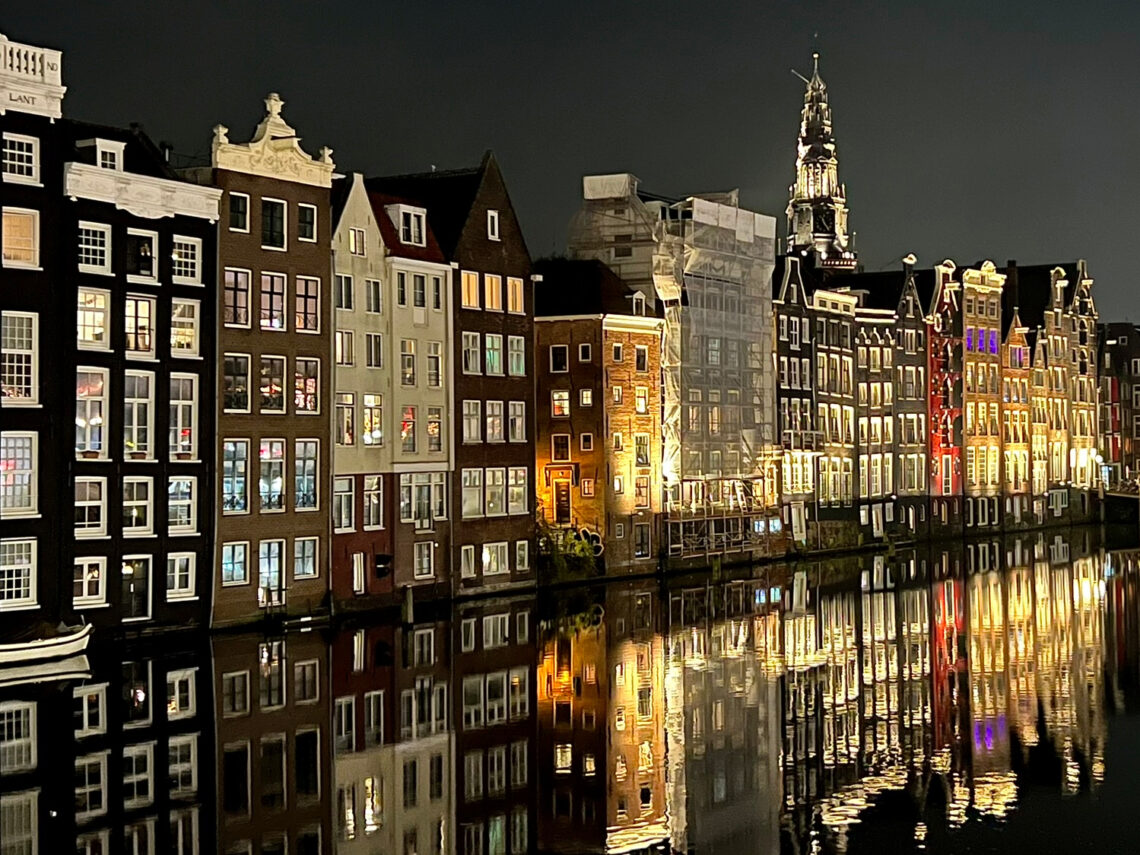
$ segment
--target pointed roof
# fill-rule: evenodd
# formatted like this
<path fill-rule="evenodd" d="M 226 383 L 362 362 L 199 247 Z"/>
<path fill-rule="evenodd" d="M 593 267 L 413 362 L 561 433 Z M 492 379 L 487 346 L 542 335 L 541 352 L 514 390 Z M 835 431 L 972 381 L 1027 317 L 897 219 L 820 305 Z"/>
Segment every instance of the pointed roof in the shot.
<path fill-rule="evenodd" d="M 831 114 L 827 93 L 827 88 L 819 73 L 819 52 L 813 52 L 813 73 L 806 85 L 799 136 L 798 161 L 821 159 L 834 159 L 836 155 L 836 147 L 833 134 Z"/>
<path fill-rule="evenodd" d="M 401 198 L 426 209 L 434 233 L 447 258 L 452 258 L 487 172 L 499 169 L 491 151 L 487 149 L 479 166 L 466 168 L 372 178 L 366 180 L 366 187 L 371 192 Z"/>

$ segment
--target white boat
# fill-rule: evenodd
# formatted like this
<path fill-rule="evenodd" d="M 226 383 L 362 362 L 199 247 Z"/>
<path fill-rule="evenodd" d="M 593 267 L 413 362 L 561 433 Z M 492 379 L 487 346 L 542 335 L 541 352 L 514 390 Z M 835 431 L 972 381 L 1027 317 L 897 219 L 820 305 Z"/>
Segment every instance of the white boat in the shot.
<path fill-rule="evenodd" d="M 88 624 L 84 626 L 54 637 L 37 639 L 21 642 L 0 643 L 0 668 L 8 666 L 22 666 L 34 662 L 59 659 L 83 654 L 87 647 L 93 632 L 93 624 Z"/>
<path fill-rule="evenodd" d="M 89 679 L 91 675 L 90 666 L 85 654 L 66 658 L 23 665 L 11 665 L 0 668 L 0 689 L 24 685 L 32 685 L 56 681 Z"/>

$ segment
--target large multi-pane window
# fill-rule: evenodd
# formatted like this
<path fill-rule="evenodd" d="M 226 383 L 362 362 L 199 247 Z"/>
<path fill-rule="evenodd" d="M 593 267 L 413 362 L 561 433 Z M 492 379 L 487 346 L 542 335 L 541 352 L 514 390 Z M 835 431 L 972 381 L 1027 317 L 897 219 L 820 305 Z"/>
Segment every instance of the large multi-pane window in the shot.
<path fill-rule="evenodd" d="M 74 606 L 93 605 L 100 605 L 106 602 L 106 559 L 101 557 L 75 558 L 73 573 L 73 591 L 72 600 Z"/>
<path fill-rule="evenodd" d="M 37 605 L 36 580 L 36 541 L 32 539 L 0 539 L 0 610 L 21 608 Z"/>
<path fill-rule="evenodd" d="M 284 510 L 284 478 L 285 444 L 284 440 L 274 439 L 263 439 L 260 444 L 259 455 L 259 484 L 260 506 L 262 512 Z"/>
<path fill-rule="evenodd" d="M 75 480 L 75 509 L 74 516 L 76 537 L 90 537 L 106 535 L 106 478 L 78 477 Z"/>
<path fill-rule="evenodd" d="M 168 487 L 168 523 L 171 533 L 187 533 L 196 531 L 196 479 L 187 477 L 169 478 Z"/>
<path fill-rule="evenodd" d="M 524 401 L 511 401 L 508 406 L 509 418 L 509 441 L 514 442 L 522 442 L 526 440 L 526 405 Z"/>
<path fill-rule="evenodd" d="M 222 550 L 222 585 L 237 584 L 244 584 L 248 582 L 248 554 L 249 546 L 247 542 L 223 543 Z"/>
<path fill-rule="evenodd" d="M 320 279 L 305 277 L 297 277 L 296 281 L 295 308 L 295 329 L 299 332 L 320 332 L 320 317 L 319 313 L 320 299 Z"/>
<path fill-rule="evenodd" d="M 35 268 L 39 266 L 40 247 L 40 234 L 39 211 L 5 207 L 0 212 L 0 262 L 3 266 Z"/>
<path fill-rule="evenodd" d="M 6 311 L 0 314 L 0 398 L 3 406 L 18 404 L 35 404 L 38 400 L 38 315 L 33 313 L 13 312 Z"/>
<path fill-rule="evenodd" d="M 108 373 L 106 369 L 80 367 L 77 371 L 76 394 L 76 451 L 86 457 L 101 457 L 106 455 L 105 436 L 105 419 L 107 399 L 107 387 Z"/>
<path fill-rule="evenodd" d="M 129 536 L 152 534 L 153 529 L 153 508 L 152 479 L 141 478 L 126 478 L 123 482 L 123 534 Z"/>
<path fill-rule="evenodd" d="M 462 441 L 466 443 L 480 442 L 482 437 L 482 429 L 481 402 L 477 400 L 463 400 L 462 405 Z"/>
<path fill-rule="evenodd" d="M 202 243 L 200 239 L 175 235 L 172 240 L 171 273 L 173 282 L 180 284 L 201 284 L 201 273 Z"/>
<path fill-rule="evenodd" d="M 286 409 L 285 384 L 286 358 L 282 356 L 273 356 L 263 355 L 260 359 L 259 394 L 259 411 L 263 413 L 284 413 Z"/>
<path fill-rule="evenodd" d="M 510 376 L 525 376 L 526 372 L 526 363 L 525 338 L 521 336 L 508 336 L 508 368 Z"/>
<path fill-rule="evenodd" d="M 295 443 L 295 506 L 298 510 L 305 509 L 316 509 L 318 505 L 318 475 L 319 441 L 315 439 L 297 439 Z"/>
<path fill-rule="evenodd" d="M 319 383 L 320 361 L 315 358 L 297 357 L 295 361 L 294 382 L 294 406 L 297 413 L 319 413 L 320 387 Z"/>
<path fill-rule="evenodd" d="M 443 430 L 442 407 L 427 407 L 426 431 L 428 447 L 428 452 L 437 452 L 442 451 L 442 436 Z"/>
<path fill-rule="evenodd" d="M 262 231 L 261 242 L 263 247 L 278 249 L 286 249 L 286 201 L 267 198 L 261 198 L 262 218 Z"/>
<path fill-rule="evenodd" d="M 200 302 L 195 300 L 172 299 L 170 340 L 171 356 L 194 357 L 199 355 L 199 320 Z"/>
<path fill-rule="evenodd" d="M 186 599 L 194 597 L 196 588 L 195 569 L 197 556 L 193 553 L 175 553 L 167 556 L 167 568 L 166 591 L 168 600 Z"/>
<path fill-rule="evenodd" d="M 153 355 L 155 350 L 155 298 L 136 295 L 127 295 L 125 306 L 126 349 L 129 354 Z"/>
<path fill-rule="evenodd" d="M 77 346 L 84 349 L 106 349 L 110 347 L 109 311 L 110 297 L 109 292 L 95 289 L 79 288 L 77 296 Z"/>
<path fill-rule="evenodd" d="M 412 339 L 401 339 L 401 385 L 406 386 L 416 386 L 416 341 Z"/>
<path fill-rule="evenodd" d="M 502 468 L 486 468 L 485 473 L 485 512 L 489 517 L 506 514 L 506 471 Z"/>
<path fill-rule="evenodd" d="M 462 517 L 467 518 L 482 516 L 483 510 L 482 468 L 462 469 Z"/>
<path fill-rule="evenodd" d="M 427 364 L 427 386 L 437 388 L 442 385 L 442 342 L 433 341 L 428 343 Z"/>
<path fill-rule="evenodd" d="M 463 373 L 478 374 L 482 372 L 481 359 L 481 349 L 480 334 L 476 332 L 462 332 L 462 363 Z"/>
<path fill-rule="evenodd" d="M 335 404 L 336 410 L 335 433 L 335 442 L 340 445 L 353 445 L 355 441 L 355 397 L 353 393 L 337 393 Z"/>
<path fill-rule="evenodd" d="M 0 514 L 6 517 L 33 514 L 37 512 L 37 434 L 30 432 L 2 432 L 0 436 Z"/>
<path fill-rule="evenodd" d="M 339 477 L 334 479 L 333 509 L 334 531 L 354 531 L 354 481 L 352 477 Z"/>
<path fill-rule="evenodd" d="M 362 441 L 365 445 L 378 446 L 383 445 L 383 396 L 379 394 L 363 394 L 362 399 Z"/>
<path fill-rule="evenodd" d="M 405 406 L 402 411 L 401 420 L 401 451 L 408 453 L 414 453 L 417 449 L 417 433 L 416 429 L 417 413 L 417 408 L 414 406 Z"/>
<path fill-rule="evenodd" d="M 222 507 L 224 513 L 240 513 L 248 510 L 248 465 L 249 439 L 228 439 L 223 441 L 223 484 Z"/>
<path fill-rule="evenodd" d="M 503 401 L 487 401 L 485 405 L 486 419 L 485 417 L 486 429 L 485 438 L 487 442 L 503 442 L 505 436 Z"/>
<path fill-rule="evenodd" d="M 227 326 L 246 327 L 250 326 L 250 271 L 233 269 L 228 268 L 224 271 L 223 294 L 223 324 Z"/>
<path fill-rule="evenodd" d="M 503 375 L 503 337 L 499 334 L 488 333 L 484 336 L 485 350 L 485 370 L 487 374 Z"/>
<path fill-rule="evenodd" d="M 172 374 L 170 378 L 170 388 L 169 453 L 173 459 L 193 459 L 197 452 L 196 412 L 197 408 L 197 377 L 193 375 Z"/>
<path fill-rule="evenodd" d="M 246 354 L 226 353 L 223 360 L 223 407 L 226 412 L 248 412 L 250 407 L 249 395 L 250 375 L 250 357 Z"/>
<path fill-rule="evenodd" d="M 39 183 L 39 140 L 35 137 L 4 132 L 2 140 L 2 173 L 5 181 L 34 184 Z"/>
<path fill-rule="evenodd" d="M 318 539 L 314 537 L 306 537 L 294 539 L 294 578 L 315 578 L 318 574 Z"/>
<path fill-rule="evenodd" d="M 509 471 L 508 500 L 508 514 L 526 514 L 528 507 L 528 471 L 526 467 L 512 467 Z"/>
<path fill-rule="evenodd" d="M 78 227 L 78 268 L 81 272 L 98 273 L 111 273 L 111 230 L 110 225 L 80 221 Z"/>
<path fill-rule="evenodd" d="M 287 321 L 285 312 L 286 278 L 283 274 L 263 272 L 261 276 L 260 305 L 260 327 L 264 330 L 284 331 L 287 327 Z"/>
<path fill-rule="evenodd" d="M 364 477 L 363 506 L 363 525 L 366 529 L 383 527 L 383 494 L 382 477 L 378 475 L 369 475 Z"/>
<path fill-rule="evenodd" d="M 151 439 L 152 430 L 153 392 L 154 374 L 147 372 L 139 372 L 127 371 L 124 377 L 124 451 L 131 457 L 151 457 L 153 451 Z"/>
<path fill-rule="evenodd" d="M 258 576 L 259 602 L 260 607 L 280 604 L 283 599 L 283 582 L 282 571 L 284 560 L 285 541 L 278 539 L 261 541 L 259 545 L 259 572 Z M 263 681 L 268 681 L 272 687 L 274 668 L 273 663 L 269 663 L 263 671 Z M 263 706 L 277 705 L 265 702 L 265 686 L 263 682 Z M 271 690 L 268 701 L 273 702 L 275 693 Z M 280 670 L 280 661 L 276 665 L 276 670 Z"/>

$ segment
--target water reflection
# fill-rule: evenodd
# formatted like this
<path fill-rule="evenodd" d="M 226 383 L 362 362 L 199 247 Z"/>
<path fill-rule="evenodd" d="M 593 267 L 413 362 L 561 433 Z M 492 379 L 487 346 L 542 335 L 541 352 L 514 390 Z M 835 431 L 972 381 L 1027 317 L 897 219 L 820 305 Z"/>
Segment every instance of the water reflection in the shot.
<path fill-rule="evenodd" d="M 490 599 L 321 632 L 153 638 L 93 646 L 88 655 L 30 673 L 0 672 L 0 850 L 4 855 L 71 850 L 86 853 L 443 853 L 503 855 L 537 851 L 741 853 L 952 850 L 971 829 L 1013 828 L 1024 802 L 1093 794 L 1114 782 L 1106 741 L 1110 721 L 1137 724 L 1123 714 L 1138 677 L 1140 552 L 1101 552 L 1091 531 L 991 541 L 671 580 L 630 580 L 548 594 Z"/>

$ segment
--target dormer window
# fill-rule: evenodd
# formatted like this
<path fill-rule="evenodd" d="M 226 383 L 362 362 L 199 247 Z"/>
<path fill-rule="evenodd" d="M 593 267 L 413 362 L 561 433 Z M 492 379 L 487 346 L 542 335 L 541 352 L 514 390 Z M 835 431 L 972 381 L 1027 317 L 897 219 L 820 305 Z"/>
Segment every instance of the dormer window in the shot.
<path fill-rule="evenodd" d="M 400 215 L 401 239 L 402 243 L 418 246 L 424 246 L 426 242 L 424 230 L 424 213 L 410 210 L 402 210 Z"/>
<path fill-rule="evenodd" d="M 487 231 L 488 239 L 495 241 L 500 241 L 500 227 L 499 212 L 496 210 L 487 210 Z"/>
<path fill-rule="evenodd" d="M 645 314 L 645 307 L 646 303 L 644 295 L 640 293 L 636 293 L 633 297 L 632 305 L 633 315 L 642 316 Z"/>
<path fill-rule="evenodd" d="M 123 171 L 123 159 L 125 143 L 99 139 L 95 139 L 96 151 L 96 163 L 100 168 L 115 171 Z"/>

